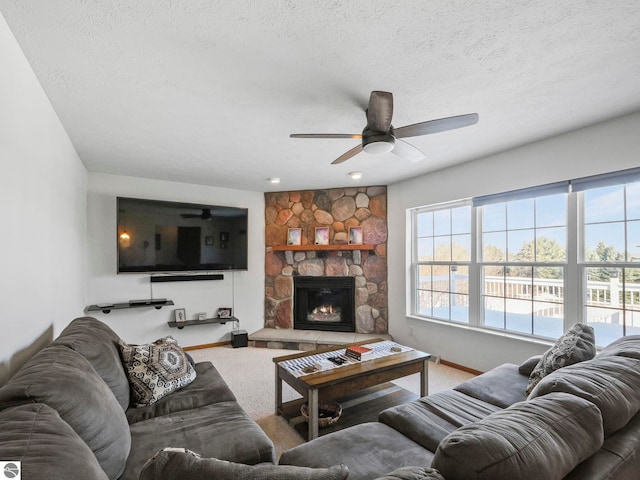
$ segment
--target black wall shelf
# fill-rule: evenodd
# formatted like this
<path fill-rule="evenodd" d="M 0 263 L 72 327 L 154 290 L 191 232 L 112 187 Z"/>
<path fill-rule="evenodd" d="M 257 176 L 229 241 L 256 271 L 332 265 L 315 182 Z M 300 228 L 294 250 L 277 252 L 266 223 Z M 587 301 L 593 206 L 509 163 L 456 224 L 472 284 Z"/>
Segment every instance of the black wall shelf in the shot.
<path fill-rule="evenodd" d="M 187 320 L 183 322 L 177 322 L 173 321 L 167 322 L 170 327 L 175 328 L 181 329 L 186 326 L 190 326 L 208 324 L 215 324 L 213 323 L 221 324 L 225 324 L 228 322 L 240 322 L 236 317 L 228 317 L 226 318 L 211 318 L 200 320 L 195 319 L 193 320 Z"/>
<path fill-rule="evenodd" d="M 152 307 L 156 309 L 160 309 L 164 306 L 174 305 L 174 301 L 163 299 L 146 299 L 144 300 L 134 300 L 124 303 L 115 303 L 113 304 L 105 303 L 90 305 L 85 309 L 89 312 L 92 311 L 101 311 L 105 314 L 109 313 L 113 310 L 135 308 L 147 308 Z"/>

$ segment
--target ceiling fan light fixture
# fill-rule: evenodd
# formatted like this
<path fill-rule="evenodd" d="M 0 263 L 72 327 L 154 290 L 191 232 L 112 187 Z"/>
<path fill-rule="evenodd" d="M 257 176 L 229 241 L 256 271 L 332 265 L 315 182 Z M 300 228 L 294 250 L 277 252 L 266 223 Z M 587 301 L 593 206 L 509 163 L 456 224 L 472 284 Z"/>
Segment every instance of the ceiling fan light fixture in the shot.
<path fill-rule="evenodd" d="M 278 177 L 271 177 L 267 180 L 272 184 L 279 184 L 280 182 L 280 178 Z"/>
<path fill-rule="evenodd" d="M 363 149 L 366 153 L 375 154 L 387 153 L 393 150 L 395 143 L 395 139 L 393 135 L 386 133 L 381 133 L 377 134 L 370 134 L 363 137 Z"/>
<path fill-rule="evenodd" d="M 362 172 L 358 171 L 352 171 L 354 172 L 349 172 L 349 174 L 348 174 L 353 180 L 357 180 L 362 178 Z"/>

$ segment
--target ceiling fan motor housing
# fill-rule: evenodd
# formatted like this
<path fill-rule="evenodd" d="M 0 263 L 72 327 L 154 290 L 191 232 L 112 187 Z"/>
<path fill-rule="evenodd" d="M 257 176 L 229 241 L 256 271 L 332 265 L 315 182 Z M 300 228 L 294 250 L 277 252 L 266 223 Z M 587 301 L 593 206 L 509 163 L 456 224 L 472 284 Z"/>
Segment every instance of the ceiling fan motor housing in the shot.
<path fill-rule="evenodd" d="M 387 153 L 394 149 L 395 139 L 391 129 L 389 132 L 377 132 L 366 129 L 363 131 L 362 142 L 362 146 L 364 151 L 371 154 Z"/>

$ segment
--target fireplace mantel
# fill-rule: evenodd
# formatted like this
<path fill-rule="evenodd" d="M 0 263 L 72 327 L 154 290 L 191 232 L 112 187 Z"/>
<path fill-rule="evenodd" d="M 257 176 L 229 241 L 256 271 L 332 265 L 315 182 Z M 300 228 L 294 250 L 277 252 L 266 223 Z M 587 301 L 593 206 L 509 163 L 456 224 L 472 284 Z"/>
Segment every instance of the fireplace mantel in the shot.
<path fill-rule="evenodd" d="M 296 245 L 274 246 L 271 247 L 273 251 L 340 251 L 363 250 L 374 250 L 374 245 L 370 244 L 333 244 L 329 245 Z"/>

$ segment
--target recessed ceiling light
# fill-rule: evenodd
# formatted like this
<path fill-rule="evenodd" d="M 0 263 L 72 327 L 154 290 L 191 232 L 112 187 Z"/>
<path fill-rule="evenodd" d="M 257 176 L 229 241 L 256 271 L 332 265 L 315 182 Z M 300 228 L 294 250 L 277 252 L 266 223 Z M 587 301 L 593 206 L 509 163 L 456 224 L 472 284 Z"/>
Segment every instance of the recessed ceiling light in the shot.
<path fill-rule="evenodd" d="M 358 171 L 352 171 L 354 172 L 349 172 L 349 176 L 353 179 L 355 180 L 363 178 L 362 177 L 362 172 Z"/>
<path fill-rule="evenodd" d="M 278 177 L 272 177 L 268 179 L 271 184 L 279 184 L 280 182 L 280 178 Z"/>

